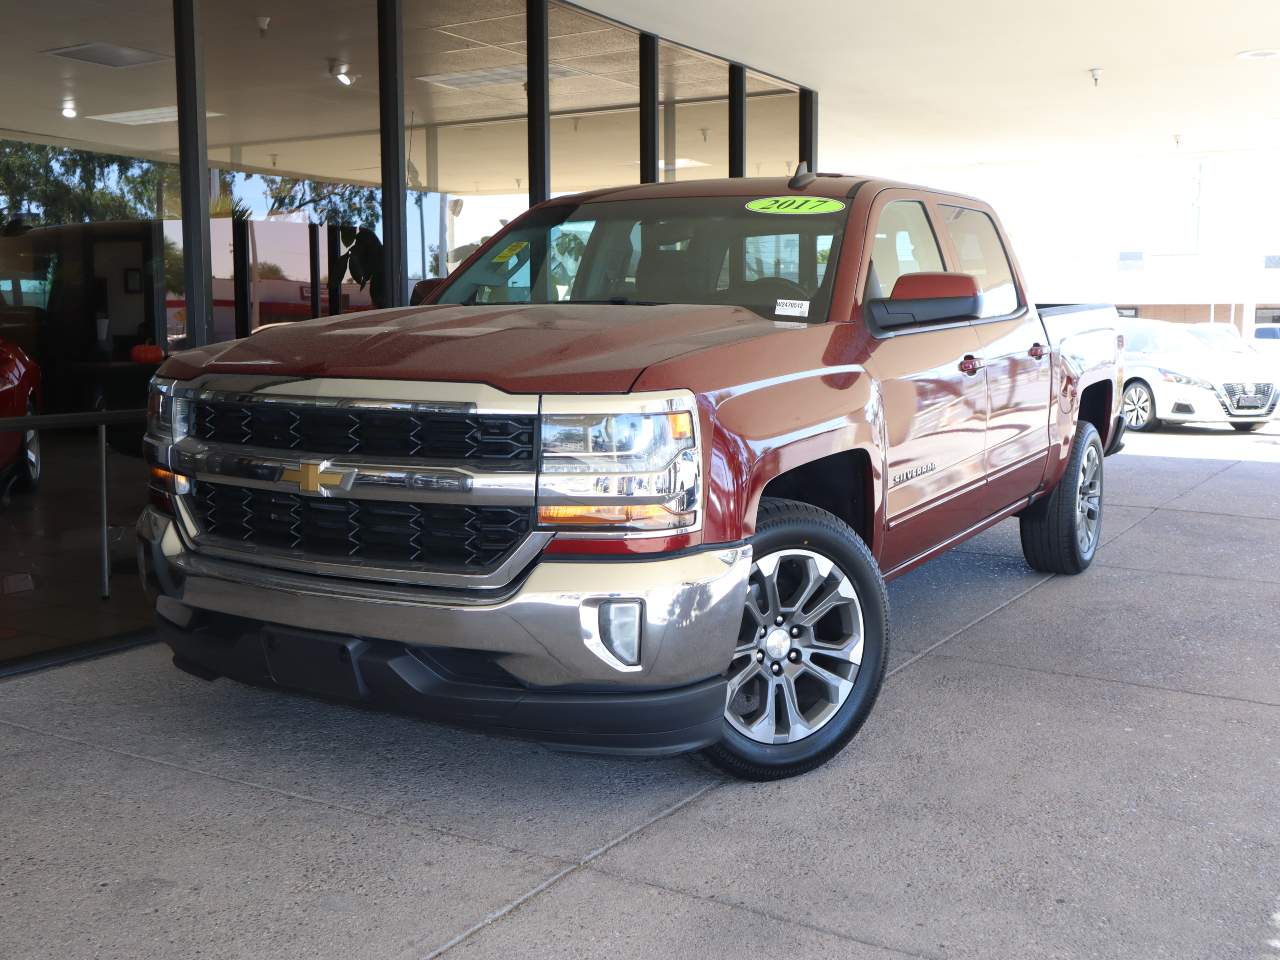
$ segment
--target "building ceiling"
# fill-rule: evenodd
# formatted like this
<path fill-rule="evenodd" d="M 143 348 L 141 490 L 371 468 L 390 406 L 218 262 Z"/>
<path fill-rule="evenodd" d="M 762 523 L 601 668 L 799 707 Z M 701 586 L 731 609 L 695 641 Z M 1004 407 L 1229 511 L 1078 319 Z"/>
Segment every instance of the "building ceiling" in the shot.
<path fill-rule="evenodd" d="M 869 173 L 899 162 L 984 163 L 1070 150 L 1223 150 L 1280 146 L 1280 60 L 1241 60 L 1236 53 L 1257 48 L 1280 48 L 1280 4 L 1272 0 L 1089 0 L 1052 4 L 1010 0 L 972 0 L 966 3 L 908 0 L 874 3 L 821 2 L 792 10 L 764 0 L 588 0 L 587 5 L 606 15 L 760 67 L 820 91 L 822 163 Z M 1096 88 L 1088 71 L 1102 68 Z"/>
<path fill-rule="evenodd" d="M 209 153 L 215 167 L 373 184 L 380 178 L 376 68 L 376 9 L 374 0 L 223 0 L 202 5 Z M 168 0 L 73 0 L 39 7 L 13 0 L 0 0 L 0 15 L 23 29 L 11 39 L 0 73 L 12 81 L 0 86 L 0 134 L 110 152 L 173 160 L 177 147 L 171 6 Z M 522 0 L 404 0 L 407 146 L 413 182 L 450 191 L 518 194 L 527 189 L 525 127 L 525 6 Z M 631 182 L 638 178 L 638 39 L 635 31 L 555 1 L 549 11 L 553 159 L 558 190 L 567 190 Z M 662 101 L 680 103 L 674 128 L 680 176 L 725 174 L 727 62 L 665 41 L 659 49 Z M 796 161 L 793 90 L 765 76 L 750 74 L 747 91 L 753 98 L 750 146 L 756 163 L 783 171 Z M 150 62 L 117 67 L 59 55 L 52 51 L 87 44 L 106 45 L 106 55 Z M 355 79 L 348 87 L 337 83 L 335 72 Z M 61 116 L 66 105 L 75 106 L 77 117 Z M 257 18 L 271 15 L 264 32 Z"/>

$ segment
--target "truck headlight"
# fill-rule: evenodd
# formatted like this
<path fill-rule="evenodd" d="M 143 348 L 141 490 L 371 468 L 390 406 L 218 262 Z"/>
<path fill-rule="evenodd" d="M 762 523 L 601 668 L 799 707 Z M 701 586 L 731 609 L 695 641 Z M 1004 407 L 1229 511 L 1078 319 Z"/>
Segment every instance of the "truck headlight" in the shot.
<path fill-rule="evenodd" d="M 167 442 L 176 442 L 187 435 L 187 425 L 189 417 L 189 405 L 186 399 L 178 394 L 174 380 L 154 376 L 149 388 L 146 431 L 151 436 Z"/>
<path fill-rule="evenodd" d="M 658 412 L 564 413 L 544 414 L 541 423 L 541 447 L 537 498 L 539 523 L 547 527 L 627 531 L 665 531 L 692 528 L 697 522 L 701 466 L 697 443 L 695 414 L 691 397 L 685 409 Z"/>

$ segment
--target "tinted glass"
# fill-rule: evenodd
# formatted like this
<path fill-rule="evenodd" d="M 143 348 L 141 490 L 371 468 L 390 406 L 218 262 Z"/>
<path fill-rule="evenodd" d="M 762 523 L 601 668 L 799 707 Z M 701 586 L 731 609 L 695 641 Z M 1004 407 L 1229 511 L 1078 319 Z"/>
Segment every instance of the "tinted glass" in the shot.
<path fill-rule="evenodd" d="M 759 213 L 746 209 L 747 197 L 600 202 L 546 208 L 503 235 L 443 291 L 438 302 L 454 304 L 531 303 L 679 303 L 742 306 L 768 318 L 825 321 L 833 282 L 826 266 L 837 258 L 846 212 L 794 215 Z"/>
<path fill-rule="evenodd" d="M 868 279 L 866 299 L 880 299 L 890 295 L 897 280 L 903 274 L 922 272 L 938 272 L 943 270 L 941 254 L 923 205 L 915 201 L 896 201 L 889 204 L 882 210 L 874 235 L 871 268 Z"/>
<path fill-rule="evenodd" d="M 1187 328 L 1168 323 L 1149 321 L 1127 326 L 1124 330 L 1126 352 L 1134 354 L 1203 352 L 1204 344 Z"/>
<path fill-rule="evenodd" d="M 1010 264 L 994 224 L 990 217 L 982 211 L 943 205 L 942 209 L 945 228 L 959 259 L 959 270 L 977 278 L 983 297 L 982 317 L 1000 316 L 1014 312 L 1018 306 L 1018 297 Z"/>
<path fill-rule="evenodd" d="M 1204 327 L 1191 327 L 1189 332 L 1204 344 L 1214 351 L 1245 354 L 1252 352 L 1252 348 L 1247 345 L 1233 327 L 1221 325 Z"/>

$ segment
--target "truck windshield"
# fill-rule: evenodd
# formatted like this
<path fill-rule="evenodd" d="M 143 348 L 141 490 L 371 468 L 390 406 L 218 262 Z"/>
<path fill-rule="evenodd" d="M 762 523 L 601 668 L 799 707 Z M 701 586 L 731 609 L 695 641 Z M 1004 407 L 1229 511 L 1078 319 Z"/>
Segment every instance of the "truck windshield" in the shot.
<path fill-rule="evenodd" d="M 682 198 L 590 202 L 547 207 L 494 239 L 471 265 L 452 279 L 436 302 L 444 304 L 707 304 L 745 307 L 766 318 L 818 323 L 827 320 L 835 264 L 847 215 L 844 202 L 811 196 Z"/>

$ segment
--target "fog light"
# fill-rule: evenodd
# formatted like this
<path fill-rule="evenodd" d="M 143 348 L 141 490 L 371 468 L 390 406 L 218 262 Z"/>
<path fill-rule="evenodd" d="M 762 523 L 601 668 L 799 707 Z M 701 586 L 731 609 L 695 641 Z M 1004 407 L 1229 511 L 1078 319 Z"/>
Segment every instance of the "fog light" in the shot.
<path fill-rule="evenodd" d="M 638 665 L 640 661 L 640 646 L 642 627 L 642 603 L 638 601 L 608 601 L 599 606 L 599 622 L 601 639 L 606 647 L 619 661 L 630 666 Z"/>

